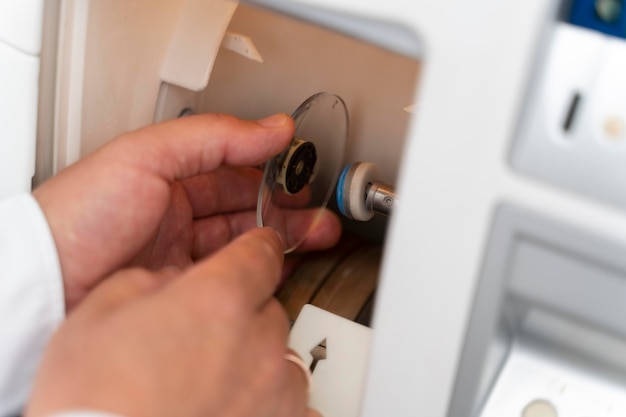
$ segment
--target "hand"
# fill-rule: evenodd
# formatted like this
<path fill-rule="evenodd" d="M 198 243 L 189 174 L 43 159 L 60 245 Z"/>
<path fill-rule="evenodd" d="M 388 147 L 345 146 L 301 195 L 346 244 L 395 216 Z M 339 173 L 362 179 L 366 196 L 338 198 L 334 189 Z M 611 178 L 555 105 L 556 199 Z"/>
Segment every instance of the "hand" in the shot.
<path fill-rule="evenodd" d="M 318 415 L 310 410 L 306 413 L 307 394 L 306 380 L 300 368 L 285 359 L 288 323 L 280 305 L 272 296 L 278 282 L 283 258 L 283 247 L 272 229 L 264 228 L 248 232 L 206 260 L 182 272 L 173 269 L 151 272 L 137 268 L 118 272 L 95 289 L 65 322 L 54 336 L 45 354 L 26 413 L 26 417 L 38 417 L 69 410 L 88 409 L 114 413 L 130 417 L 297 417 Z"/>
<path fill-rule="evenodd" d="M 249 168 L 233 168 L 259 165 L 285 148 L 293 135 L 293 121 L 286 115 L 277 115 L 257 122 L 240 120 L 230 116 L 213 114 L 193 116 L 145 128 L 119 137 L 42 185 L 34 193 L 49 223 L 58 250 L 63 276 L 67 311 L 77 305 L 88 292 L 107 276 L 120 268 L 135 265 L 156 269 L 166 266 L 184 267 L 208 255 L 245 231 L 256 227 L 254 212 L 261 173 Z M 339 220 L 328 211 L 303 244 L 302 250 L 328 248 L 337 242 L 340 232 Z M 304 210 L 300 215 L 311 215 Z"/>

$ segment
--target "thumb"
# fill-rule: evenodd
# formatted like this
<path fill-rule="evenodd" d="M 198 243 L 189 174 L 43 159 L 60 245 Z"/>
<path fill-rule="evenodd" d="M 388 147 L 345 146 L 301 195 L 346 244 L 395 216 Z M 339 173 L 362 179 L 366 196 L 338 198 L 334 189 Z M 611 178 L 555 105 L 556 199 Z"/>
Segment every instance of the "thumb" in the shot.
<path fill-rule="evenodd" d="M 323 417 L 321 413 L 320 413 L 316 410 L 309 408 L 306 413 L 306 417 Z"/>

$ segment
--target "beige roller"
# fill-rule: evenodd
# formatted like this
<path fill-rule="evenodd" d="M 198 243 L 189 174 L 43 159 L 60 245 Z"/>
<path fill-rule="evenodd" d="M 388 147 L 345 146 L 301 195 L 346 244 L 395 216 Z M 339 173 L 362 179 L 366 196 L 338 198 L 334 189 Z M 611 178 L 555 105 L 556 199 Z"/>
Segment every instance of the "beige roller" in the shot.
<path fill-rule="evenodd" d="M 326 280 L 313 299 L 311 304 L 330 312 L 353 321 L 357 318 L 374 292 L 377 283 L 381 254 L 381 248 L 377 246 L 368 246 L 351 254 L 342 261 Z"/>
<path fill-rule="evenodd" d="M 371 314 L 373 294 L 375 290 L 378 277 L 381 254 L 381 247 L 354 237 L 345 236 L 336 247 L 328 251 L 310 255 L 296 269 L 277 293 L 277 297 L 284 307 L 290 320 L 294 321 L 305 304 L 311 304 L 348 319 L 360 322 L 367 322 Z"/>

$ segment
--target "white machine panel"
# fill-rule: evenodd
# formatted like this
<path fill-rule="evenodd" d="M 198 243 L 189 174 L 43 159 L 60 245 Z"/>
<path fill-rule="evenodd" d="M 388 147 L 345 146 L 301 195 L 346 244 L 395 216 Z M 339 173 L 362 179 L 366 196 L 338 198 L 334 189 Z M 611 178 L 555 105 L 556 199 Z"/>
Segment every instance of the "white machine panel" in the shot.
<path fill-rule="evenodd" d="M 44 9 L 44 0 L 0 0 L 0 124 L 3 130 L 0 136 L 0 199 L 21 192 L 28 192 L 31 187 L 31 179 L 34 174 L 35 164 L 38 95 L 39 87 L 39 56 L 42 40 L 42 25 Z"/>
<path fill-rule="evenodd" d="M 360 413 L 360 401 L 365 379 L 370 345 L 371 329 L 330 313 L 311 305 L 305 305 L 294 325 L 290 334 L 289 346 L 298 353 L 313 370 L 310 405 L 327 417 L 358 417 Z M 311 352 L 322 343 L 326 357 L 318 361 Z"/>
<path fill-rule="evenodd" d="M 597 32 L 567 24 L 560 24 L 555 31 L 545 68 L 533 93 L 512 152 L 511 159 L 515 168 L 524 173 L 566 189 L 626 208 L 626 196 L 623 192 L 626 182 L 626 107 L 624 101 L 626 94 L 626 42 Z"/>
<path fill-rule="evenodd" d="M 0 136 L 0 198 L 20 192 L 28 192 L 31 187 L 31 179 L 34 173 L 35 161 L 35 149 L 37 117 L 39 58 L 24 53 L 12 47 L 0 42 L 0 117 L 0 124 L 3 130 Z"/>
<path fill-rule="evenodd" d="M 617 379 L 612 381 L 594 374 L 582 367 L 574 366 L 553 356 L 547 355 L 536 347 L 518 343 L 511 348 L 511 352 L 498 381 L 493 389 L 493 393 L 479 417 L 518 416 L 527 417 L 589 416 L 602 417 L 617 417 L 626 415 L 626 392 L 622 383 Z"/>
<path fill-rule="evenodd" d="M 4 42 L 14 47 L 27 54 L 34 55 L 38 55 L 40 51 L 42 39 L 42 25 L 44 5 L 44 0 L 0 0 L 0 42 Z"/>

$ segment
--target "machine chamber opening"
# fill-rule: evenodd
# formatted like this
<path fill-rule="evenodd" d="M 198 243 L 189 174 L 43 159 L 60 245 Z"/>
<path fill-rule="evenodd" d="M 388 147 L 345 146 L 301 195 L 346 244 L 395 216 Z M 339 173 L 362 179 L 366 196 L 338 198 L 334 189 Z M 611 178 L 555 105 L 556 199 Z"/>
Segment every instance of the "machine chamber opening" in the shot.
<path fill-rule="evenodd" d="M 203 90 L 196 92 L 164 82 L 161 86 L 155 119 L 160 120 L 176 117 L 187 108 L 196 113 L 225 113 L 248 119 L 259 119 L 278 112 L 290 113 L 307 98 L 319 92 L 334 93 L 344 101 L 349 116 L 349 128 L 342 165 L 364 160 L 377 166 L 381 182 L 395 184 L 411 119 L 416 113 L 415 96 L 422 64 L 420 59 L 310 23 L 253 5 L 239 4 L 233 14 L 210 72 L 208 84 Z M 340 214 L 335 199 L 331 198 L 328 208 L 336 212 L 343 224 L 343 236 L 338 246 L 326 252 L 307 254 L 277 293 L 291 320 L 295 320 L 303 305 L 309 303 L 345 318 L 369 325 L 372 313 L 388 218 L 377 216 L 366 222 L 350 220 Z"/>
<path fill-rule="evenodd" d="M 340 166 L 361 162 L 375 165 L 380 184 L 396 185 L 411 122 L 420 115 L 416 100 L 423 62 L 417 37 L 394 24 L 370 21 L 359 29 L 350 15 L 339 18 L 309 10 L 306 16 L 284 11 L 291 16 L 264 8 L 266 1 L 260 0 L 255 5 L 224 0 L 165 0 L 156 5 L 150 0 L 91 0 L 87 2 L 69 1 L 60 13 L 59 47 L 55 107 L 54 172 L 58 171 L 95 150 L 114 137 L 149 124 L 196 113 L 224 113 L 255 120 L 277 113 L 291 113 L 308 98 L 319 92 L 333 93 L 344 101 L 349 120 L 349 129 Z M 295 255 L 291 273 L 276 293 L 290 320 L 295 321 L 305 304 L 310 304 L 345 320 L 363 325 L 368 332 L 375 306 L 380 266 L 384 256 L 388 217 L 376 215 L 369 221 L 350 220 L 341 214 L 334 199 L 327 205 L 343 222 L 343 234 L 337 246 L 327 251 Z M 347 400 L 358 416 L 361 395 L 345 396 L 337 389 L 337 398 L 327 398 L 325 404 Z M 323 415 L 333 417 L 333 412 L 318 404 Z M 356 392 L 362 392 L 364 377 L 355 384 Z M 365 357 L 360 369 L 366 369 L 368 363 Z M 319 171 L 312 174 L 323 178 Z"/>

